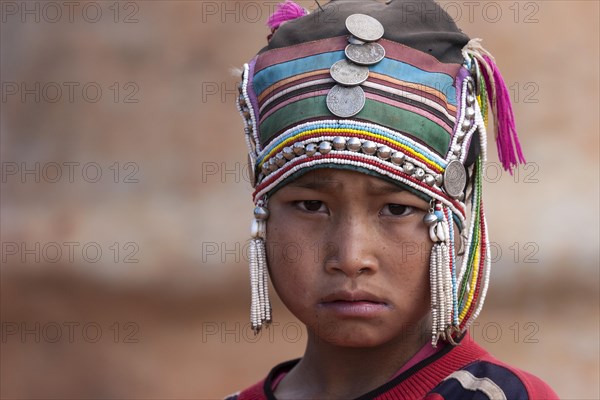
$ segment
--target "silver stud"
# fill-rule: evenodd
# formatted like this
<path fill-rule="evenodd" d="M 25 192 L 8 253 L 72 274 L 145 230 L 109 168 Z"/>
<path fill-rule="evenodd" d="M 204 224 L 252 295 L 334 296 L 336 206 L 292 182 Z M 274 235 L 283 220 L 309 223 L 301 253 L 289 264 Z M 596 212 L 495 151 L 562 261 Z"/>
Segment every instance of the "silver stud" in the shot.
<path fill-rule="evenodd" d="M 291 160 L 296 157 L 295 156 L 295 155 L 292 148 L 290 147 L 284 147 L 282 151 L 283 155 L 287 160 Z"/>
<path fill-rule="evenodd" d="M 258 206 L 254 208 L 254 217 L 258 220 L 265 220 L 268 218 L 269 214 L 269 212 L 267 208 L 259 206 Z"/>
<path fill-rule="evenodd" d="M 431 187 L 432 186 L 435 184 L 435 179 L 432 175 L 426 174 L 428 175 L 425 175 L 424 179 L 423 179 L 426 184 Z"/>
<path fill-rule="evenodd" d="M 392 151 L 393 150 L 389 147 L 385 145 L 378 147 L 377 153 L 378 157 L 384 160 L 386 160 L 390 158 Z"/>
<path fill-rule="evenodd" d="M 310 143 L 305 146 L 305 151 L 307 156 L 312 156 L 316 153 L 317 149 L 317 148 L 316 144 L 312 143 Z"/>
<path fill-rule="evenodd" d="M 279 167 L 276 162 L 276 160 L 274 157 L 269 160 L 269 167 L 271 172 L 272 172 L 276 171 Z"/>
<path fill-rule="evenodd" d="M 362 147 L 362 151 L 366 154 L 372 155 L 373 154 L 377 151 L 377 147 L 376 143 L 366 140 L 368 141 L 363 142 Z"/>
<path fill-rule="evenodd" d="M 473 90 L 473 82 L 470 80 L 468 80 L 467 83 L 467 88 L 469 92 L 472 92 Z"/>
<path fill-rule="evenodd" d="M 332 145 L 330 142 L 326 141 L 323 141 L 319 144 L 318 149 L 319 153 L 323 154 L 324 155 L 329 153 L 332 149 Z"/>
<path fill-rule="evenodd" d="M 332 142 L 333 144 L 333 148 L 336 150 L 344 150 L 346 145 L 346 139 L 342 137 L 335 137 Z"/>
<path fill-rule="evenodd" d="M 266 163 L 263 163 L 261 168 L 262 172 L 265 176 L 269 174 L 271 172 L 269 167 L 269 163 L 268 162 L 264 162 Z"/>
<path fill-rule="evenodd" d="M 470 108 L 466 108 L 465 115 L 467 118 L 472 119 L 474 118 L 475 114 L 475 110 L 473 108 L 469 107 Z"/>
<path fill-rule="evenodd" d="M 275 162 L 278 167 L 282 167 L 286 162 L 286 160 L 282 153 L 279 153 L 275 155 Z"/>
<path fill-rule="evenodd" d="M 402 166 L 405 173 L 409 175 L 411 175 L 414 173 L 415 169 L 414 165 L 408 162 L 405 162 Z"/>
<path fill-rule="evenodd" d="M 405 161 L 405 157 L 404 153 L 396 151 L 397 152 L 392 153 L 391 156 L 391 160 L 394 164 L 399 165 L 400 165 Z"/>
<path fill-rule="evenodd" d="M 464 120 L 462 124 L 462 128 L 465 130 L 469 130 L 470 129 L 472 125 L 472 121 L 470 120 Z"/>
<path fill-rule="evenodd" d="M 464 139 L 466 135 L 466 132 L 462 130 L 458 130 L 456 133 L 457 142 L 462 142 Z"/>
<path fill-rule="evenodd" d="M 443 183 L 443 175 L 441 174 L 437 174 L 435 177 L 435 183 L 439 186 L 441 186 Z"/>
<path fill-rule="evenodd" d="M 416 168 L 414 172 L 414 177 L 419 180 L 423 180 L 425 176 L 425 172 L 424 170 L 420 168 Z"/>
<path fill-rule="evenodd" d="M 300 143 L 301 142 L 296 142 L 292 147 L 294 153 L 298 156 L 303 155 L 305 152 L 305 148 L 304 144 Z"/>
<path fill-rule="evenodd" d="M 456 144 L 452 146 L 452 152 L 457 155 L 459 155 L 461 151 L 461 146 L 457 144 Z"/>
<path fill-rule="evenodd" d="M 468 96 L 467 94 L 466 100 L 467 104 L 472 105 L 475 101 L 475 96 L 471 94 L 469 94 Z"/>
<path fill-rule="evenodd" d="M 353 137 L 347 140 L 346 146 L 348 150 L 355 152 L 359 151 L 361 147 L 361 143 L 360 139 L 356 138 L 357 137 Z"/>

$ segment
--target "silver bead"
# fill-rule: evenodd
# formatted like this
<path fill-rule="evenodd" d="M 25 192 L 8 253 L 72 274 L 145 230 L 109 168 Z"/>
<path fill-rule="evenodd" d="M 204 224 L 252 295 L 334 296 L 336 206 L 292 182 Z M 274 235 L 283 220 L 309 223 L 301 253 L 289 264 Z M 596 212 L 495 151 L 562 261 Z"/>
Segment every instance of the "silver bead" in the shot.
<path fill-rule="evenodd" d="M 472 92 L 474 87 L 473 84 L 474 83 L 470 80 L 468 80 L 467 83 L 467 88 L 469 92 Z"/>
<path fill-rule="evenodd" d="M 457 144 L 456 144 L 452 146 L 452 152 L 457 155 L 459 155 L 461 151 L 461 146 Z"/>
<path fill-rule="evenodd" d="M 259 206 L 258 206 L 254 208 L 254 217 L 258 220 L 265 220 L 268 218 L 269 214 L 269 212 L 267 208 Z"/>
<path fill-rule="evenodd" d="M 319 153 L 323 154 L 324 155 L 329 153 L 332 149 L 332 145 L 330 142 L 326 141 L 323 141 L 319 144 L 318 149 Z"/>
<path fill-rule="evenodd" d="M 443 175 L 441 174 L 437 174 L 435 177 L 435 183 L 439 186 L 441 186 L 443 183 Z"/>
<path fill-rule="evenodd" d="M 386 160 L 390 158 L 392 151 L 393 150 L 389 147 L 384 145 L 378 148 L 377 153 L 378 157 L 384 160 Z"/>
<path fill-rule="evenodd" d="M 373 154 L 377 151 L 377 146 L 374 142 L 370 141 L 366 140 L 368 141 L 363 142 L 362 147 L 362 151 L 366 154 L 372 155 Z"/>
<path fill-rule="evenodd" d="M 269 163 L 268 162 L 264 162 L 266 163 L 263 163 L 261 168 L 262 172 L 264 175 L 268 175 L 271 172 L 269 167 Z"/>
<path fill-rule="evenodd" d="M 317 149 L 317 148 L 316 144 L 312 143 L 310 143 L 305 146 L 305 151 L 307 156 L 312 156 L 316 153 Z"/>
<path fill-rule="evenodd" d="M 470 108 L 466 108 L 465 112 L 465 116 L 470 119 L 473 119 L 475 115 L 475 110 L 473 108 L 469 107 Z"/>
<path fill-rule="evenodd" d="M 395 152 L 391 154 L 391 160 L 394 164 L 399 165 L 400 165 L 404 162 L 405 158 L 405 157 L 404 153 L 400 152 Z"/>
<path fill-rule="evenodd" d="M 431 213 L 428 213 L 424 216 L 423 221 L 427 226 L 431 226 L 435 225 L 438 221 L 437 217 L 434 213 L 430 212 Z"/>
<path fill-rule="evenodd" d="M 282 167 L 286 162 L 286 160 L 282 153 L 279 153 L 275 155 L 275 162 L 278 167 Z"/>
<path fill-rule="evenodd" d="M 297 142 L 293 144 L 292 148 L 295 155 L 300 156 L 304 154 L 305 152 L 305 148 L 304 144 L 300 143 L 301 142 Z"/>
<path fill-rule="evenodd" d="M 467 120 L 465 119 L 462 124 L 463 131 L 464 130 L 468 130 L 470 129 L 472 125 L 472 121 L 471 120 Z"/>
<path fill-rule="evenodd" d="M 357 137 L 352 137 L 346 142 L 346 146 L 348 150 L 355 152 L 359 151 L 361 147 L 361 143 L 360 139 L 356 138 Z"/>
<path fill-rule="evenodd" d="M 416 168 L 414 172 L 414 177 L 419 180 L 423 180 L 425 176 L 425 172 L 424 170 L 420 168 Z"/>
<path fill-rule="evenodd" d="M 475 96 L 471 94 L 468 94 L 466 98 L 466 100 L 467 104 L 472 105 L 475 101 Z"/>
<path fill-rule="evenodd" d="M 295 158 L 295 155 L 292 148 L 290 147 L 284 147 L 282 151 L 283 156 L 288 160 L 293 160 L 291 159 Z"/>
<path fill-rule="evenodd" d="M 414 173 L 415 169 L 414 165 L 408 162 L 405 162 L 402 166 L 405 173 L 409 175 L 411 175 Z"/>
<path fill-rule="evenodd" d="M 435 184 L 435 179 L 432 175 L 426 174 L 428 175 L 425 175 L 424 179 L 423 179 L 426 184 L 431 187 L 432 186 Z"/>
<path fill-rule="evenodd" d="M 269 168 L 271 172 L 276 171 L 279 167 L 276 162 L 276 159 L 274 157 L 269 160 Z"/>
<path fill-rule="evenodd" d="M 335 137 L 332 142 L 334 150 L 344 150 L 346 145 L 346 139 L 342 137 Z"/>
<path fill-rule="evenodd" d="M 456 134 L 457 142 L 462 142 L 464 139 L 466 135 L 466 132 L 462 130 L 457 130 Z"/>

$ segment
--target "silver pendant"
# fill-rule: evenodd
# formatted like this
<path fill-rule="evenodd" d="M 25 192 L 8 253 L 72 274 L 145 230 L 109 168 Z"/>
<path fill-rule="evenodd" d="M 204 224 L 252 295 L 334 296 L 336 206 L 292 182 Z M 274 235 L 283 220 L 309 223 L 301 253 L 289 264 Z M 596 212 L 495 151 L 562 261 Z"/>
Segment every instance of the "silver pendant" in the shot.
<path fill-rule="evenodd" d="M 345 54 L 348 59 L 357 64 L 362 65 L 372 65 L 376 64 L 382 60 L 385 56 L 385 50 L 380 44 L 376 43 L 367 43 L 363 45 L 359 45 L 351 44 L 347 45 L 345 49 Z"/>
<path fill-rule="evenodd" d="M 326 103 L 329 110 L 335 115 L 342 118 L 347 118 L 355 115 L 361 111 L 365 104 L 365 94 L 363 90 L 360 86 L 356 86 L 348 87 L 339 85 L 335 85 L 329 92 L 326 99 Z"/>
<path fill-rule="evenodd" d="M 467 177 L 466 170 L 462 163 L 457 160 L 453 160 L 447 165 L 443 175 L 443 185 L 444 189 L 449 196 L 453 198 L 458 199 L 462 195 L 467 183 Z"/>
<path fill-rule="evenodd" d="M 368 42 L 378 41 L 384 34 L 384 28 L 381 23 L 374 18 L 364 14 L 352 14 L 345 20 L 346 27 L 351 34 L 360 40 Z"/>
<path fill-rule="evenodd" d="M 339 84 L 347 86 L 352 86 L 359 85 L 367 79 L 369 75 L 369 71 L 368 67 L 355 64 L 344 59 L 334 63 L 330 69 L 330 73 L 333 79 Z"/>

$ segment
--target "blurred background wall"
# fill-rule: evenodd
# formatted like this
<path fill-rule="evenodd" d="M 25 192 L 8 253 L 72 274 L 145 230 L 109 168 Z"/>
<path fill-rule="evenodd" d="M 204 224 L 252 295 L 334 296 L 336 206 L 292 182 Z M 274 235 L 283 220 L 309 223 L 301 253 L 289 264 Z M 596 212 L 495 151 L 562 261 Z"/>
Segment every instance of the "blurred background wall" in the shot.
<path fill-rule="evenodd" d="M 266 43 L 266 20 L 277 1 L 169 1 L 0 1 L 1 259 L 1 314 L 0 397 L 8 399 L 199 399 L 221 398 L 262 378 L 275 363 L 300 356 L 307 336 L 303 327 L 274 299 L 276 325 L 255 339 L 247 323 L 249 299 L 245 248 L 252 207 L 241 121 L 235 108 L 238 74 L 230 72 L 248 60 Z M 490 147 L 491 163 L 486 172 L 486 206 L 494 252 L 492 286 L 483 312 L 471 334 L 499 358 L 536 374 L 549 382 L 563 399 L 599 399 L 599 384 L 599 2 L 598 1 L 446 1 L 441 4 L 470 37 L 480 37 L 495 56 L 512 93 L 522 145 L 530 163 L 511 176 L 499 169 L 493 143 Z M 311 11 L 317 7 L 313 1 L 298 2 Z"/>

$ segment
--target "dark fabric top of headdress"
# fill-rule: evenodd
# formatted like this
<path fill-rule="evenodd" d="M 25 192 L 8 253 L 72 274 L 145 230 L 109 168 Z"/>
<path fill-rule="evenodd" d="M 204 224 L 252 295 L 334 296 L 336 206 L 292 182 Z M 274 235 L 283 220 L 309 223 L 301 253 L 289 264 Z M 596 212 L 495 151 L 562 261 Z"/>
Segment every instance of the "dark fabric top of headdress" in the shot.
<path fill-rule="evenodd" d="M 366 14 L 377 19 L 385 28 L 384 38 L 397 42 L 430 54 L 437 58 L 441 62 L 462 64 L 464 60 L 461 51 L 470 38 L 460 30 L 449 15 L 436 3 L 432 0 L 393 0 L 387 3 L 371 0 L 333 0 L 318 9 L 303 17 L 291 20 L 280 26 L 272 37 L 268 45 L 261 52 L 272 49 L 289 46 L 310 41 L 345 35 L 349 34 L 345 26 L 345 21 L 348 16 L 359 13 Z"/>

